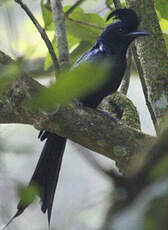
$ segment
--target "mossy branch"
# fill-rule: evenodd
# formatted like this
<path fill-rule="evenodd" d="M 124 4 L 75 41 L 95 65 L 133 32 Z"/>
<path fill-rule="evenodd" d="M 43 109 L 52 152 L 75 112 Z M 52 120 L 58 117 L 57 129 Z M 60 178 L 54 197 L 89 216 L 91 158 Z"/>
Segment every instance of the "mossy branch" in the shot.
<path fill-rule="evenodd" d="M 157 15 L 155 9 L 153 0 L 148 1 L 140 0 L 136 1 L 130 0 L 126 0 L 128 6 L 134 9 L 138 14 L 141 19 L 141 26 L 151 33 L 151 36 L 147 38 L 143 38 L 136 41 L 136 47 L 139 59 L 142 69 L 141 68 L 142 75 L 141 80 L 146 98 L 148 107 L 150 112 L 151 112 L 151 116 L 156 118 L 158 125 L 168 108 L 168 70 L 167 53 L 165 41 L 163 37 L 163 34 L 160 27 Z"/>
<path fill-rule="evenodd" d="M 0 107 L 0 123 L 18 123 L 29 124 L 40 130 L 44 129 L 54 133 L 56 133 L 69 139 L 105 156 L 115 160 L 118 166 L 122 172 L 127 173 L 128 166 L 133 157 L 140 153 L 140 148 L 143 152 L 142 146 L 151 145 L 156 138 L 143 133 L 139 129 L 139 120 L 135 108 L 128 99 L 118 93 L 109 97 L 102 103 L 106 105 L 105 110 L 114 115 L 116 107 L 117 103 L 122 112 L 122 117 L 121 122 L 114 122 L 108 115 L 101 112 L 101 111 L 88 108 L 81 109 L 71 104 L 65 106 L 61 106 L 55 114 L 48 114 L 38 109 L 34 110 L 26 106 L 26 101 L 31 98 L 44 87 L 34 80 L 29 76 L 22 74 L 21 76 L 13 80 L 10 86 L 3 96 Z M 113 101 L 112 106 L 110 101 Z M 111 110 L 113 106 L 113 112 Z"/>

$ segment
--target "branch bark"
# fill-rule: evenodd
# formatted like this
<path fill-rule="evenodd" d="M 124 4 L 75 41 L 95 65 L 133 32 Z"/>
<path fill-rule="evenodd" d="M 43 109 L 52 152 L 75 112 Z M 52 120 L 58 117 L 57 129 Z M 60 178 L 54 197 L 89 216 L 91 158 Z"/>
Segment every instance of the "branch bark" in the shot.
<path fill-rule="evenodd" d="M 160 126 L 161 119 L 166 112 L 168 107 L 168 67 L 166 46 L 156 13 L 153 0 L 149 1 L 137 0 L 139 1 L 131 0 L 126 0 L 128 6 L 136 10 L 141 19 L 143 17 L 142 23 L 142 28 L 144 28 L 151 33 L 150 39 L 148 38 L 143 38 L 135 42 L 136 46 L 137 52 L 142 69 L 139 71 L 142 71 L 143 80 L 141 76 L 141 80 L 143 87 L 144 92 L 147 101 L 147 105 L 154 122 L 155 119 Z M 149 20 L 150 17 L 153 20 Z M 159 52 L 157 51 L 159 46 Z"/>
<path fill-rule="evenodd" d="M 132 50 L 130 47 L 127 52 L 127 67 L 125 72 L 124 77 L 121 83 L 121 85 L 120 92 L 124 94 L 125 95 L 127 95 L 128 90 L 130 81 L 131 70 L 132 56 Z"/>
<path fill-rule="evenodd" d="M 27 106 L 26 107 L 26 102 L 40 91 L 44 87 L 29 76 L 24 74 L 12 82 L 1 102 L 0 107 L 0 123 L 20 123 L 33 125 L 36 128 L 42 130 L 44 129 L 65 137 L 88 148 L 112 159 L 115 160 L 121 171 L 126 174 L 128 170 L 128 163 L 138 154 L 140 154 L 139 150 L 143 151 L 142 146 L 151 145 L 156 138 L 143 133 L 139 130 L 131 127 L 131 123 L 126 123 L 126 121 L 116 123 L 107 115 L 98 110 L 87 108 L 81 109 L 71 104 L 65 106 L 61 106 L 55 114 L 47 114 L 39 109 L 34 110 Z M 118 97 L 116 97 L 116 101 L 118 101 Z M 129 112 L 127 116 L 131 116 Z M 132 117 L 135 117 L 134 112 Z M 136 123 L 134 120 L 132 124 Z M 126 109 L 122 112 L 124 113 Z"/>
<path fill-rule="evenodd" d="M 120 2 L 120 0 L 113 0 L 113 1 L 115 8 L 122 8 L 122 6 Z"/>
<path fill-rule="evenodd" d="M 61 67 L 65 67 L 69 65 L 70 63 L 70 59 L 68 45 L 67 35 L 65 22 L 65 18 L 62 5 L 61 0 L 50 0 L 51 4 L 51 7 L 53 19 L 55 27 L 55 31 L 58 48 L 59 54 L 59 62 Z"/>
<path fill-rule="evenodd" d="M 104 224 L 102 228 L 104 230 L 109 230 L 115 223 L 120 221 L 122 223 L 123 214 L 130 217 L 129 212 L 133 213 L 132 212 L 132 208 L 133 208 L 137 216 L 141 217 L 141 222 L 145 223 L 146 219 L 145 217 L 146 211 L 150 206 L 151 198 L 155 201 L 159 197 L 165 196 L 162 189 L 167 183 L 167 171 L 163 170 L 157 172 L 157 176 L 151 176 L 153 171 L 160 165 L 160 169 L 164 165 L 163 161 L 166 161 L 168 145 L 167 138 L 168 140 L 168 128 L 162 132 L 162 133 L 157 139 L 155 143 L 149 150 L 146 154 L 146 159 L 144 159 L 144 164 L 140 164 L 141 168 L 137 171 L 137 167 L 140 162 L 133 162 L 132 167 L 129 168 L 131 172 L 129 177 L 123 177 L 117 174 L 113 171 L 105 172 L 107 171 L 101 171 L 111 178 L 115 186 L 116 193 L 115 194 L 115 199 L 112 203 L 110 208 L 106 216 Z M 162 223 L 164 223 L 164 219 L 160 219 L 160 212 L 164 211 L 164 206 L 161 202 L 159 210 L 158 208 L 158 214 L 156 218 L 156 214 L 152 215 L 155 219 L 159 219 L 159 223 L 161 222 L 161 226 L 166 226 Z M 145 206 L 140 212 L 136 209 L 139 207 L 138 203 L 142 202 L 142 199 L 145 200 Z M 158 183 L 158 187 L 156 188 L 156 183 Z M 151 197 L 151 192 L 154 192 Z M 155 185 L 153 188 L 151 187 Z"/>

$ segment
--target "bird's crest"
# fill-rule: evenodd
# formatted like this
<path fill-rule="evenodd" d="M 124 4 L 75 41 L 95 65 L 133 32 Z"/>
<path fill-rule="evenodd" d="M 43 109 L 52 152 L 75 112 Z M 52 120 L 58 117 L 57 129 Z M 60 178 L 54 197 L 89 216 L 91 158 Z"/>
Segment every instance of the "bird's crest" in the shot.
<path fill-rule="evenodd" d="M 118 9 L 109 14 L 106 20 L 107 21 L 111 18 L 118 19 L 131 31 L 135 31 L 138 27 L 140 22 L 135 11 L 133 9 L 129 8 L 126 8 L 122 9 Z"/>

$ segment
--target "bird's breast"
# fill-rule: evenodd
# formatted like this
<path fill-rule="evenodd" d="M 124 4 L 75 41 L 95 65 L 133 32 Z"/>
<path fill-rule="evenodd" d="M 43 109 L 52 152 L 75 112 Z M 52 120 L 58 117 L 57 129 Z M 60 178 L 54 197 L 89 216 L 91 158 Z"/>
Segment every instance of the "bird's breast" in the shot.
<path fill-rule="evenodd" d="M 110 57 L 108 60 L 108 69 L 106 73 L 107 74 L 106 79 L 104 83 L 100 88 L 86 96 L 82 101 L 84 105 L 89 107 L 96 108 L 100 103 L 103 98 L 117 91 L 118 88 L 121 82 L 124 75 L 125 70 L 126 66 L 126 60 L 117 59 L 113 57 Z M 111 65 L 109 65 L 110 63 L 111 60 Z"/>

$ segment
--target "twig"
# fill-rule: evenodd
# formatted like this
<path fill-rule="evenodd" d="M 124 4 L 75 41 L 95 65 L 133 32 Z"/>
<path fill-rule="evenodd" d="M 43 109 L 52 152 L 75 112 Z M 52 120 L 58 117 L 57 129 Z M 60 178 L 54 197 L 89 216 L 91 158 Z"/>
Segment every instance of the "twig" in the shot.
<path fill-rule="evenodd" d="M 132 55 L 131 48 L 129 49 L 127 55 L 128 53 L 127 60 L 127 68 L 123 79 L 122 82 L 121 86 L 120 91 L 122 94 L 127 95 L 128 87 L 129 89 L 130 77 L 131 66 L 132 60 Z"/>
<path fill-rule="evenodd" d="M 135 45 L 132 45 L 132 51 L 136 65 L 137 69 L 140 79 L 143 90 L 143 91 L 145 98 L 146 103 L 148 108 L 149 109 L 152 120 L 157 134 L 159 134 L 159 129 L 156 117 L 153 109 L 151 103 L 148 98 L 148 92 L 147 88 L 143 74 L 143 70 L 139 59 L 137 53 Z"/>
<path fill-rule="evenodd" d="M 55 29 L 57 43 L 58 47 L 59 57 L 59 65 L 60 63 L 61 67 L 65 67 L 69 65 L 70 63 L 70 59 L 68 47 L 68 42 L 66 29 L 65 20 L 65 16 L 63 11 L 63 7 L 61 1 L 62 0 L 50 0 L 52 13 Z"/>
<path fill-rule="evenodd" d="M 79 6 L 79 5 L 85 1 L 86 0 L 77 0 L 77 2 L 72 5 L 72 7 L 65 12 L 65 15 L 68 20 L 73 22 L 76 23 L 84 25 L 91 27 L 93 27 L 97 29 L 104 30 L 104 28 L 96 25 L 94 24 L 89 23 L 82 21 L 76 20 L 72 18 L 69 17 L 69 15 L 73 12 L 75 8 Z"/>
<path fill-rule="evenodd" d="M 113 9 L 110 4 L 109 1 L 110 0 L 106 0 L 105 3 L 108 9 L 109 8 L 111 11 Z"/>
<path fill-rule="evenodd" d="M 117 175 L 115 174 L 119 174 L 117 168 L 114 168 L 110 170 L 107 169 L 99 163 L 99 161 L 94 156 L 91 151 L 90 151 L 86 148 L 85 148 L 82 146 L 74 142 L 71 142 L 72 145 L 78 153 L 82 155 L 81 156 L 87 160 L 87 161 L 95 170 L 103 175 L 107 176 L 111 178 L 113 178 L 113 175 L 111 174 Z"/>
<path fill-rule="evenodd" d="M 84 25 L 98 29 L 103 30 L 104 30 L 104 28 L 96 25 L 94 24 L 89 23 L 82 21 L 76 20 L 68 16 L 70 16 L 70 15 L 75 9 L 77 7 L 86 0 L 79 0 L 73 5 L 72 6 L 72 7 L 66 11 L 64 15 L 65 15 L 66 19 L 75 23 L 81 24 Z M 47 8 L 50 10 L 52 9 Z M 50 0 L 52 1 L 54 0 Z"/>
<path fill-rule="evenodd" d="M 7 65 L 11 63 L 14 63 L 14 60 L 3 52 L 1 50 L 0 52 L 0 64 Z"/>
<path fill-rule="evenodd" d="M 71 7 L 65 12 L 65 16 L 68 17 L 74 10 L 74 9 L 84 2 L 86 0 L 78 0 L 71 6 L 73 7 Z"/>
<path fill-rule="evenodd" d="M 104 30 L 104 27 L 98 26 L 94 24 L 92 24 L 82 21 L 77 20 L 67 17 L 67 19 L 75 23 L 76 23 L 88 26 L 93 27 L 97 29 Z"/>
<path fill-rule="evenodd" d="M 55 72 L 59 72 L 59 68 L 60 69 L 58 61 L 52 45 L 45 31 L 41 26 L 37 20 L 27 6 L 28 5 L 26 5 L 21 1 L 23 0 L 14 0 L 15 2 L 19 4 L 30 18 L 35 26 L 36 26 L 37 29 L 41 35 L 41 36 L 45 43 L 51 56 L 55 70 Z"/>
<path fill-rule="evenodd" d="M 115 8 L 122 8 L 122 6 L 120 2 L 120 0 L 113 0 L 113 1 Z"/>

